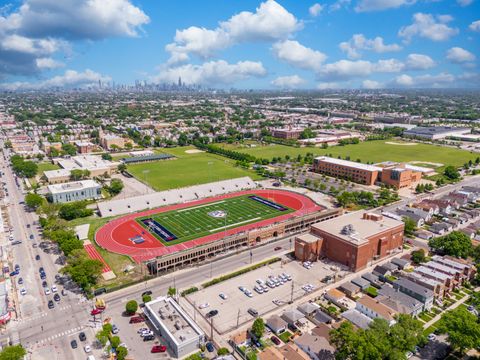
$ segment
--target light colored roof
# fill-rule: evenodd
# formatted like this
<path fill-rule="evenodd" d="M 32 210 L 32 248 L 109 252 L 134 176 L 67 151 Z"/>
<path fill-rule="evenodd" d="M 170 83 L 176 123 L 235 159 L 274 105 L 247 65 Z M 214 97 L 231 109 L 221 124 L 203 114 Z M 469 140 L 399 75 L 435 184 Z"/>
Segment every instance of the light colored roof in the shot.
<path fill-rule="evenodd" d="M 351 309 L 342 313 L 341 316 L 349 321 L 356 326 L 363 329 L 367 329 L 369 325 L 373 320 L 355 309 Z"/>
<path fill-rule="evenodd" d="M 255 183 L 250 177 L 244 177 L 227 180 L 205 184 L 164 191 L 123 199 L 119 199 L 108 201 L 98 203 L 98 208 L 100 212 L 101 216 L 115 216 L 168 205 L 196 200 L 239 191 L 257 188 Z"/>
<path fill-rule="evenodd" d="M 361 245 L 367 242 L 369 238 L 377 234 L 403 225 L 404 222 L 383 216 L 382 219 L 377 221 L 365 219 L 362 217 L 369 211 L 362 210 L 350 213 L 332 219 L 317 223 L 312 225 L 312 228 L 335 236 L 353 244 Z M 342 233 L 345 227 L 351 225 L 352 232 L 347 233 Z"/>
<path fill-rule="evenodd" d="M 83 189 L 100 187 L 100 185 L 96 182 L 92 180 L 83 180 L 81 181 L 71 182 L 60 184 L 56 184 L 48 185 L 48 189 L 49 193 L 54 194 L 66 193 L 68 192 L 75 191 Z"/>
<path fill-rule="evenodd" d="M 307 347 L 312 353 L 318 354 L 322 351 L 328 351 L 332 353 L 336 350 L 333 347 L 326 338 L 315 335 L 308 333 L 307 333 L 295 338 L 294 342 L 300 347 Z"/>
<path fill-rule="evenodd" d="M 83 224 L 75 227 L 75 232 L 79 240 L 81 240 L 88 239 L 88 235 L 90 226 L 90 224 Z"/>
<path fill-rule="evenodd" d="M 341 291 L 335 288 L 328 290 L 326 293 L 330 298 L 338 300 L 344 298 L 346 295 Z"/>
<path fill-rule="evenodd" d="M 307 234 L 303 234 L 296 237 L 296 239 L 298 239 L 307 243 L 317 242 L 320 238 L 316 236 L 315 235 L 310 233 L 305 233 Z"/>
<path fill-rule="evenodd" d="M 44 174 L 48 180 L 49 179 L 60 177 L 69 177 L 70 175 L 70 170 L 64 169 L 58 169 L 54 170 L 50 170 L 44 171 Z"/>
<path fill-rule="evenodd" d="M 382 171 L 382 168 L 377 166 L 366 164 L 340 159 L 325 156 L 321 156 L 314 159 L 317 160 L 333 164 L 362 170 L 371 171 Z"/>
<path fill-rule="evenodd" d="M 359 300 L 356 302 L 360 304 L 373 311 L 386 320 L 389 321 L 393 320 L 396 313 L 394 310 L 389 308 L 383 304 L 380 303 L 368 296 L 364 296 Z"/>

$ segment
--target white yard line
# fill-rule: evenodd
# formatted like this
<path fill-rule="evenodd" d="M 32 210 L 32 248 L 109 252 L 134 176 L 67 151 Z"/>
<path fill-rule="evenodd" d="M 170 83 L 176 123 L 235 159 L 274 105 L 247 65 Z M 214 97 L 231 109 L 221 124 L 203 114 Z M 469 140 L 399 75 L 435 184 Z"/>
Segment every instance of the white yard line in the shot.
<path fill-rule="evenodd" d="M 258 218 L 255 218 L 247 220 L 233 224 L 228 225 L 226 226 L 222 226 L 222 227 L 210 230 L 208 231 L 210 232 L 214 232 L 218 230 L 225 229 L 227 228 L 236 226 L 244 223 L 251 222 L 262 218 L 260 217 L 256 217 Z"/>
<path fill-rule="evenodd" d="M 177 212 L 181 212 L 193 210 L 195 209 L 218 204 L 223 203 L 226 201 L 224 200 L 218 202 L 203 204 L 205 205 L 201 205 L 194 207 L 190 207 L 183 209 L 177 211 Z"/>

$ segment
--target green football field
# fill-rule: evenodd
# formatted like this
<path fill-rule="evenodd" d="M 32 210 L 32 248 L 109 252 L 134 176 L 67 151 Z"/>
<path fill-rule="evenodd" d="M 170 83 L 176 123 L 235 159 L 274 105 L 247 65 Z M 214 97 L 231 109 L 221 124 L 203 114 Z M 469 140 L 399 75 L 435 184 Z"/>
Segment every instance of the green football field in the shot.
<path fill-rule="evenodd" d="M 213 202 L 138 218 L 136 220 L 139 224 L 145 228 L 163 244 L 169 246 L 234 228 L 287 214 L 295 211 L 281 204 L 273 203 L 286 209 L 280 210 L 249 197 L 253 195 L 245 195 L 236 197 L 225 199 Z M 141 221 L 151 219 L 176 238 L 168 240 L 154 230 L 154 227 L 150 227 Z M 262 200 L 271 201 L 263 197 L 256 196 Z"/>

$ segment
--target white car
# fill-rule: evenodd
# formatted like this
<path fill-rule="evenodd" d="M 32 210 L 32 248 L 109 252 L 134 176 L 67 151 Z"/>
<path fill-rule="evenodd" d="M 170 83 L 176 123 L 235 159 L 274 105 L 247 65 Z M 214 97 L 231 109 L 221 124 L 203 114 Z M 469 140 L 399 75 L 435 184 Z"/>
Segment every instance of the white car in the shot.
<path fill-rule="evenodd" d="M 204 309 L 209 307 L 210 306 L 209 303 L 204 303 L 199 305 L 199 309 Z"/>
<path fill-rule="evenodd" d="M 45 295 L 50 295 L 50 293 L 51 293 L 49 288 L 44 288 L 44 291 Z"/>
<path fill-rule="evenodd" d="M 57 292 L 57 288 L 56 285 L 53 285 L 51 288 L 52 293 L 56 293 Z"/>
<path fill-rule="evenodd" d="M 84 349 L 86 353 L 90 353 L 91 351 L 91 347 L 88 345 L 87 344 L 84 348 Z"/>
<path fill-rule="evenodd" d="M 141 328 L 136 332 L 139 334 L 143 333 L 144 332 L 149 331 L 149 329 L 147 328 Z"/>
<path fill-rule="evenodd" d="M 143 332 L 139 335 L 142 337 L 153 335 L 154 335 L 154 332 L 150 330 L 148 331 Z"/>
<path fill-rule="evenodd" d="M 427 336 L 427 337 L 429 341 L 433 341 L 437 338 L 435 334 L 432 333 Z"/>
<path fill-rule="evenodd" d="M 21 295 L 26 295 L 27 292 L 25 288 L 22 288 L 20 292 Z"/>
<path fill-rule="evenodd" d="M 220 292 L 219 297 L 224 300 L 228 299 L 228 296 L 226 294 L 222 293 L 221 294 Z"/>

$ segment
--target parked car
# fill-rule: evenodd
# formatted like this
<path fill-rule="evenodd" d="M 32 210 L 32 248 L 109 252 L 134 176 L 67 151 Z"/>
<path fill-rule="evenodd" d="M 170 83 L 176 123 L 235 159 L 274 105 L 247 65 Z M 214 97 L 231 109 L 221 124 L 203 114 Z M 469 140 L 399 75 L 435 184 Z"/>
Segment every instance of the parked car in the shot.
<path fill-rule="evenodd" d="M 214 351 L 214 347 L 212 343 L 211 342 L 207 342 L 206 345 L 206 347 L 209 352 L 213 352 Z"/>
<path fill-rule="evenodd" d="M 282 247 L 280 246 L 278 246 L 274 248 L 274 251 L 277 251 L 282 249 Z"/>
<path fill-rule="evenodd" d="M 24 294 L 25 296 L 27 292 L 25 288 L 22 288 L 20 291 L 20 293 L 23 297 Z"/>
<path fill-rule="evenodd" d="M 133 316 L 135 317 L 131 317 L 129 321 L 130 324 L 143 322 L 144 320 L 144 318 L 139 316 Z"/>
<path fill-rule="evenodd" d="M 33 240 L 34 239 L 34 235 L 32 234 L 28 237 Z"/>
<path fill-rule="evenodd" d="M 203 309 L 208 307 L 211 305 L 208 303 L 209 302 L 205 303 L 199 305 L 199 309 Z"/>
<path fill-rule="evenodd" d="M 20 277 L 18 280 L 18 284 L 20 285 L 23 284 L 23 278 Z"/>
<path fill-rule="evenodd" d="M 279 337 L 273 336 L 272 335 L 271 340 L 275 345 L 280 345 L 281 343 L 280 339 L 278 338 Z"/>
<path fill-rule="evenodd" d="M 145 342 L 146 341 L 151 341 L 155 339 L 155 335 L 151 334 L 148 335 L 143 337 L 143 341 Z"/>
<path fill-rule="evenodd" d="M 87 337 L 86 339 L 86 334 L 84 332 L 80 332 L 79 337 L 80 341 L 86 341 Z"/>
<path fill-rule="evenodd" d="M 112 332 L 113 334 L 117 334 L 119 332 L 119 328 L 114 324 L 112 326 Z"/>
<path fill-rule="evenodd" d="M 213 310 L 209 311 L 206 315 L 207 318 L 210 318 L 217 315 L 218 314 L 218 310 Z"/>
<path fill-rule="evenodd" d="M 254 310 L 256 309 L 250 308 L 247 311 L 248 313 L 254 317 L 257 317 L 258 315 L 258 311 Z"/>
<path fill-rule="evenodd" d="M 61 300 L 59 295 L 60 294 L 56 293 L 53 298 L 56 302 L 59 302 Z"/>
<path fill-rule="evenodd" d="M 49 288 L 44 288 L 44 291 L 45 295 L 50 295 L 51 292 Z"/>
<path fill-rule="evenodd" d="M 142 294 L 142 297 L 146 295 L 152 295 L 152 291 L 150 290 L 146 290 L 148 291 L 144 291 Z"/>
<path fill-rule="evenodd" d="M 56 293 L 57 292 L 57 288 L 56 285 L 52 285 L 51 289 L 52 293 Z"/>
<path fill-rule="evenodd" d="M 92 316 L 98 315 L 102 313 L 102 310 L 96 308 L 92 310 L 91 313 Z"/>
<path fill-rule="evenodd" d="M 35 257 L 35 258 L 38 262 L 40 259 L 40 255 L 37 254 Z"/>
<path fill-rule="evenodd" d="M 224 300 L 228 299 L 228 296 L 226 294 L 222 293 L 221 294 L 220 292 L 219 297 Z"/>
<path fill-rule="evenodd" d="M 427 336 L 427 337 L 429 341 L 433 341 L 437 339 L 435 338 L 437 338 L 435 334 L 432 333 Z"/>
<path fill-rule="evenodd" d="M 166 347 L 165 345 L 156 345 L 152 347 L 151 352 L 152 353 L 161 353 L 165 352 L 167 348 Z"/>
<path fill-rule="evenodd" d="M 78 346 L 77 342 L 76 340 L 72 340 L 70 344 L 71 344 L 72 349 L 76 349 Z"/>
<path fill-rule="evenodd" d="M 53 300 L 49 300 L 48 303 L 48 307 L 49 309 L 53 309 L 55 306 Z"/>
<path fill-rule="evenodd" d="M 86 353 L 90 353 L 91 351 L 91 347 L 88 345 L 87 344 L 84 348 L 84 350 Z"/>

